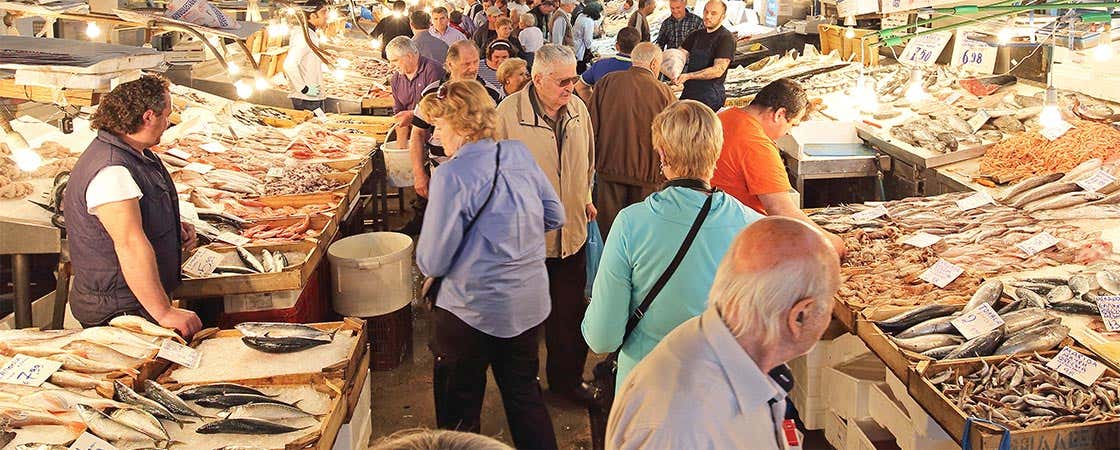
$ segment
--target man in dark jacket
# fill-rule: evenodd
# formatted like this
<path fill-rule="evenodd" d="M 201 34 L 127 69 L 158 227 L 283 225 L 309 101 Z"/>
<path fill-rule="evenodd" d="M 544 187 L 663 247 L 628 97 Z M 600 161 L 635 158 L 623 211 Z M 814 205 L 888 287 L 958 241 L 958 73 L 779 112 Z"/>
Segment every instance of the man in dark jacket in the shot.
<path fill-rule="evenodd" d="M 382 49 L 381 54 L 382 59 L 386 58 L 384 46 L 393 39 L 398 36 L 402 36 L 414 37 L 411 29 L 405 3 L 401 1 L 392 2 L 393 12 L 381 18 L 371 33 L 372 38 L 380 40 Z"/>

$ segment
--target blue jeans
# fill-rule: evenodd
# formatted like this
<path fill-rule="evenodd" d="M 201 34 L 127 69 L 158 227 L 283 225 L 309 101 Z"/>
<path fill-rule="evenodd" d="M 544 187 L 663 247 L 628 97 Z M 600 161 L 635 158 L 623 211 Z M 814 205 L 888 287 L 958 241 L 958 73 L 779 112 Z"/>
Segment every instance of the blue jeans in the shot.
<path fill-rule="evenodd" d="M 298 110 L 314 111 L 316 109 L 322 109 L 324 106 L 325 100 L 306 100 L 295 98 L 290 98 L 293 106 L 293 109 Z"/>

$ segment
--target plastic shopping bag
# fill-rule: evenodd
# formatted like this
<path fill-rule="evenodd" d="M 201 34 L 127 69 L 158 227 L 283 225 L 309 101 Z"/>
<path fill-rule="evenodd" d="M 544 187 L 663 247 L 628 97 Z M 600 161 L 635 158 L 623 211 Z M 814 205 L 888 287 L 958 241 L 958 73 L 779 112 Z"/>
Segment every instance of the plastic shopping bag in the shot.
<path fill-rule="evenodd" d="M 173 19 L 179 20 L 207 27 L 221 29 L 240 29 L 240 23 L 232 19 L 216 7 L 212 5 L 206 0 L 170 0 L 167 5 L 167 16 Z"/>
<path fill-rule="evenodd" d="M 661 67 L 661 73 L 667 78 L 671 80 L 675 79 L 684 71 L 687 60 L 687 53 L 679 49 L 670 49 L 663 52 L 663 59 Z"/>
<path fill-rule="evenodd" d="M 586 245 L 586 253 L 587 261 L 586 266 L 587 276 L 587 280 L 585 288 L 585 295 L 590 298 L 594 281 L 597 272 L 604 247 L 604 241 L 602 237 L 596 220 L 593 220 L 588 223 L 588 237 Z"/>

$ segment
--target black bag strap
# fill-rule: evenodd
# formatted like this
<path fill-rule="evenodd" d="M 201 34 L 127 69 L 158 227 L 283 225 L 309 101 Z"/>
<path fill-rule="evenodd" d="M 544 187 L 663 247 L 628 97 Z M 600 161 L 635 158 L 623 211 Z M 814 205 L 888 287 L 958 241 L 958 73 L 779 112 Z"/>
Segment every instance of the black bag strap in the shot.
<path fill-rule="evenodd" d="M 497 150 L 495 154 L 495 169 L 493 179 L 487 196 L 484 202 L 475 215 L 468 223 L 464 229 L 463 234 L 463 239 L 452 256 L 450 267 L 454 267 L 456 261 L 470 232 L 483 212 L 490 202 L 495 192 L 498 179 L 500 164 L 501 147 L 500 142 L 497 145 Z"/>
<path fill-rule="evenodd" d="M 622 342 L 626 341 L 650 307 L 653 301 L 667 283 L 682 261 L 691 246 L 703 223 L 710 211 L 714 195 L 717 190 L 712 190 L 695 219 L 673 259 L 649 291 L 641 304 L 631 315 L 628 320 Z"/>

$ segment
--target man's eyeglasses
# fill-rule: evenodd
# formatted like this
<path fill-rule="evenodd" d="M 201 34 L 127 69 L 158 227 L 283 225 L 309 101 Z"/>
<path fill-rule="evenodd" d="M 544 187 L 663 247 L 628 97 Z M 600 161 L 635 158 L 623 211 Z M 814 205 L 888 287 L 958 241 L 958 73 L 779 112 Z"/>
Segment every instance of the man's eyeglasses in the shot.
<path fill-rule="evenodd" d="M 563 79 L 552 77 L 553 79 L 560 87 L 565 88 L 574 85 L 579 79 L 579 75 Z"/>

